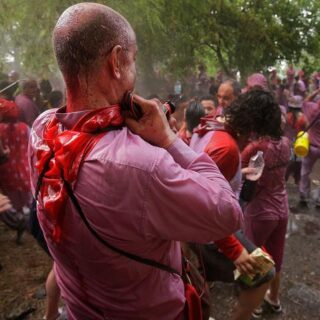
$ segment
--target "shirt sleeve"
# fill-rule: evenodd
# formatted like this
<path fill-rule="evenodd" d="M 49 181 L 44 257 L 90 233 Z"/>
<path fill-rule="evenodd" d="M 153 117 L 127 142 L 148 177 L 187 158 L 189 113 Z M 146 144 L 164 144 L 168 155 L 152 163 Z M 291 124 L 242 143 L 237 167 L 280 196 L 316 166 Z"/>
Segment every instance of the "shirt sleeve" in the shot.
<path fill-rule="evenodd" d="M 232 235 L 220 240 L 219 240 L 215 242 L 218 247 L 223 254 L 229 259 L 233 261 L 234 261 L 239 257 L 243 250 L 243 247 L 239 240 L 233 235 Z"/>
<path fill-rule="evenodd" d="M 244 168 L 248 167 L 250 159 L 255 153 L 256 155 L 256 151 L 255 144 L 253 143 L 249 143 L 242 152 L 241 154 L 242 168 Z"/>
<path fill-rule="evenodd" d="M 147 186 L 144 217 L 144 232 L 147 236 L 164 238 L 170 240 L 191 241 L 201 243 L 206 243 L 224 238 L 239 229 L 243 219 L 241 210 L 237 200 L 229 185 L 213 161 L 204 153 L 198 155 L 178 138 L 170 147 L 167 152 L 161 152 Z"/>
<path fill-rule="evenodd" d="M 228 133 L 216 131 L 209 144 L 205 149 L 205 151 L 209 156 L 217 165 L 219 169 L 225 178 L 230 182 L 237 172 L 239 165 L 239 152 L 236 144 L 228 137 Z"/>
<path fill-rule="evenodd" d="M 227 135 L 227 133 L 217 131 L 213 136 L 205 151 L 210 157 L 217 165 L 224 177 L 229 181 L 235 176 L 239 166 L 239 151 L 236 145 Z M 223 239 L 215 241 L 216 244 L 223 254 L 229 259 L 233 261 L 237 259 L 240 255 L 242 253 L 243 247 L 234 235 L 231 235 Z"/>

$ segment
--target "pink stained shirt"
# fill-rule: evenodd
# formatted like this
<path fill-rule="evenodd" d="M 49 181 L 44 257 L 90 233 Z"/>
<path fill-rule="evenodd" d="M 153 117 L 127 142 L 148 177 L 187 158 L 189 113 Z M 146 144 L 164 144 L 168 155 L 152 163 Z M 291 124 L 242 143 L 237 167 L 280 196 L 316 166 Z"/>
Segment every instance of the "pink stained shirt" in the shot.
<path fill-rule="evenodd" d="M 80 171 L 74 192 L 91 226 L 106 240 L 116 247 L 139 256 L 155 260 L 181 271 L 180 241 L 188 241 L 206 243 L 223 238 L 239 229 L 243 219 L 240 207 L 230 187 L 210 158 L 204 154 L 198 155 L 178 138 L 167 150 L 151 145 L 125 128 L 108 132 L 97 144 L 86 159 Z M 63 239 L 59 245 L 54 244 L 48 235 L 51 226 L 45 215 L 40 201 L 38 205 L 38 217 L 52 255 L 55 261 L 56 278 L 67 306 L 70 320 L 79 319 L 111 319 L 115 320 L 140 319 L 168 320 L 182 319 L 185 300 L 183 283 L 180 277 L 158 269 L 131 260 L 108 249 L 92 236 L 69 201 L 63 224 Z M 55 110 L 50 110 L 38 117 L 33 126 L 29 148 L 32 186 L 34 191 L 38 174 L 34 166 L 35 160 L 35 151 L 42 146 L 41 139 L 44 126 Z M 69 129 L 85 112 L 61 113 L 55 113 L 65 128 Z"/>
<path fill-rule="evenodd" d="M 318 103 L 310 102 L 305 102 L 303 105 L 303 112 L 307 120 L 308 124 L 310 124 L 318 115 L 318 119 L 308 131 L 310 144 L 314 146 L 319 148 L 320 146 L 320 108 Z"/>
<path fill-rule="evenodd" d="M 245 149 L 241 152 L 242 162 L 242 167 L 248 167 L 250 159 L 253 156 L 259 151 L 263 151 L 264 155 L 265 166 L 262 175 L 256 185 L 254 198 L 246 205 L 244 212 L 245 216 L 259 220 L 276 220 L 288 218 L 288 201 L 285 178 L 285 174 L 290 158 L 290 143 L 289 139 L 282 136 L 280 140 L 274 140 L 266 138 L 249 143 Z"/>

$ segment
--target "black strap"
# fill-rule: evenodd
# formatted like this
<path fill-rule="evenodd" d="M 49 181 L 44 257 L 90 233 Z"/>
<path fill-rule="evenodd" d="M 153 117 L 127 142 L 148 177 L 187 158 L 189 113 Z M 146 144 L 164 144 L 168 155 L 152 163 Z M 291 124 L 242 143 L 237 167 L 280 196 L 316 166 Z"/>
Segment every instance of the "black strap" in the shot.
<path fill-rule="evenodd" d="M 45 174 L 48 170 L 49 168 L 49 164 L 51 160 L 53 157 L 53 153 L 52 153 L 46 162 L 38 178 L 38 179 L 35 192 L 35 200 L 37 201 L 41 186 L 43 178 L 44 178 Z"/>
<path fill-rule="evenodd" d="M 76 197 L 73 192 L 71 185 L 65 180 L 62 175 L 62 180 L 63 180 L 68 194 L 79 215 L 86 226 L 93 236 L 101 243 L 113 251 L 125 256 L 126 257 L 137 262 L 157 268 L 179 276 L 181 277 L 180 273 L 174 269 L 169 266 L 165 265 L 153 260 L 145 258 L 132 254 L 120 249 L 115 247 L 102 238 L 90 224 L 86 218 L 78 201 Z"/>

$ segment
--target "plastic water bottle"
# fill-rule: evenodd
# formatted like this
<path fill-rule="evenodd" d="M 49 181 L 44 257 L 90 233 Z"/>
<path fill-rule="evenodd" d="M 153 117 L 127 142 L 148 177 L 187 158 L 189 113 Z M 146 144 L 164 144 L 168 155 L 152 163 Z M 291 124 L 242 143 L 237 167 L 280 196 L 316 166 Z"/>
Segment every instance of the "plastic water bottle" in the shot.
<path fill-rule="evenodd" d="M 182 91 L 182 86 L 180 81 L 178 79 L 175 83 L 174 87 L 174 91 L 175 95 L 180 95 Z"/>
<path fill-rule="evenodd" d="M 247 180 L 256 181 L 261 177 L 265 164 L 263 156 L 263 151 L 258 151 L 255 155 L 250 158 L 249 165 L 248 167 L 251 168 L 255 169 L 254 172 L 246 174 L 246 178 Z"/>

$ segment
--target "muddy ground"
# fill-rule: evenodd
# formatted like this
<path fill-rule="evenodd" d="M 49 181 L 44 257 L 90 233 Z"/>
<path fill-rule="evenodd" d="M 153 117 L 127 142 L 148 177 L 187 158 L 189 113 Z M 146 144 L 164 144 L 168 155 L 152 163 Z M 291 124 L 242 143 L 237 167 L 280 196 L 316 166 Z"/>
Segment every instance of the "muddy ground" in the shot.
<path fill-rule="evenodd" d="M 297 188 L 292 181 L 288 181 L 288 188 L 290 196 L 291 216 L 291 227 L 288 234 L 283 272 L 281 299 L 284 311 L 282 315 L 265 314 L 262 319 L 311 320 L 320 319 L 320 256 L 319 252 L 320 234 L 320 209 L 316 209 L 314 203 L 310 203 L 308 208 L 297 206 L 298 198 Z M 45 303 L 44 283 L 51 266 L 51 261 L 30 235 L 24 234 L 23 245 L 19 246 L 15 244 L 15 233 L 0 222 L 0 262 L 2 266 L 0 273 L 0 319 L 14 320 L 33 319 L 38 320 L 43 319 Z M 230 318 L 230 311 L 235 302 L 235 291 L 233 286 L 220 283 L 216 283 L 212 289 L 213 301 L 213 308 L 212 315 L 215 320 L 224 320 Z M 320 165 L 318 165 L 313 176 L 313 189 L 319 185 L 320 174 Z"/>

